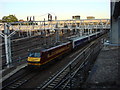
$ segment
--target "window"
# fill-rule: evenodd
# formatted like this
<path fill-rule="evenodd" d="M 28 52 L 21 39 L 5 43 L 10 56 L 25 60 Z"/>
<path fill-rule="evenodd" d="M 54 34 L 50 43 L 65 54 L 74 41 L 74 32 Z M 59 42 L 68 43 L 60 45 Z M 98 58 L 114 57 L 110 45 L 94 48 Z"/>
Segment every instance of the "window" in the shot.
<path fill-rule="evenodd" d="M 40 53 L 31 53 L 30 52 L 29 57 L 40 57 L 41 56 Z"/>

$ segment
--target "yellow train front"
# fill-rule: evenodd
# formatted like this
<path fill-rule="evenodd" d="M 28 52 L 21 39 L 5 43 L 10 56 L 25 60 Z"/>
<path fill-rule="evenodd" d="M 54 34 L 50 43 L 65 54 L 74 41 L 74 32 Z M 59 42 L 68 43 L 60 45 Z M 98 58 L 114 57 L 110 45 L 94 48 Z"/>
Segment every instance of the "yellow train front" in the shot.
<path fill-rule="evenodd" d="M 28 56 L 27 63 L 28 61 L 28 65 L 30 65 L 35 66 L 33 65 L 37 66 L 35 65 L 40 65 L 41 55 L 41 53 L 39 52 L 33 52 L 31 51 Z"/>

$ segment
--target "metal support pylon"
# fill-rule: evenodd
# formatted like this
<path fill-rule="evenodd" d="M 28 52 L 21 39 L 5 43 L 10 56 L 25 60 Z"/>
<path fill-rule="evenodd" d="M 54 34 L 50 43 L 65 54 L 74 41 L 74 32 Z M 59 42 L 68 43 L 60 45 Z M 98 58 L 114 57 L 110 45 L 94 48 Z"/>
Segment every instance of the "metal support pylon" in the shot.
<path fill-rule="evenodd" d="M 11 34 L 9 28 L 9 24 L 5 23 L 4 24 L 4 33 L 1 32 L 0 35 L 1 36 L 4 38 L 5 45 L 5 49 L 6 59 L 6 64 L 9 69 L 10 65 L 11 64 L 12 64 L 11 50 L 11 42 L 10 37 L 15 34 L 15 32 L 14 30 Z"/>
<path fill-rule="evenodd" d="M 55 27 L 56 28 L 58 29 L 55 29 L 56 37 L 56 43 L 58 43 L 60 39 L 59 36 L 59 30 L 60 30 L 58 26 L 58 22 Z"/>

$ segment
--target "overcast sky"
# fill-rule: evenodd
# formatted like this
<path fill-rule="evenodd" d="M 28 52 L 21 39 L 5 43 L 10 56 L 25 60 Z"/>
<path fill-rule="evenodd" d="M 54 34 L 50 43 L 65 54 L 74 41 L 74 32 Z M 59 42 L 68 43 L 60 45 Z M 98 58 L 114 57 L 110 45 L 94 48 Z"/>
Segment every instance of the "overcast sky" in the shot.
<path fill-rule="evenodd" d="M 26 20 L 26 17 L 29 16 L 35 16 L 35 19 L 39 20 L 43 20 L 45 17 L 47 20 L 47 14 L 50 13 L 54 16 L 53 17 L 56 15 L 59 20 L 62 19 L 72 19 L 72 16 L 75 15 L 80 15 L 82 19 L 84 19 L 88 16 L 96 16 L 94 17 L 98 19 L 103 18 L 107 18 L 107 20 L 110 16 L 110 4 L 109 0 L 0 0 L 0 19 L 4 16 L 6 16 L 10 14 L 16 15 L 16 16 L 18 19 L 22 19 Z"/>

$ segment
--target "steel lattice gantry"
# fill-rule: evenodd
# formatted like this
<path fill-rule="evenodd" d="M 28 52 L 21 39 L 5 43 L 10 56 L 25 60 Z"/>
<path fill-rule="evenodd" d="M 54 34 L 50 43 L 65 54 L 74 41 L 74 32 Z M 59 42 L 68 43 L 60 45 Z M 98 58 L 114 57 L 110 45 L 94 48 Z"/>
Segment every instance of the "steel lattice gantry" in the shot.
<path fill-rule="evenodd" d="M 19 40 L 20 38 L 23 39 L 27 38 L 41 35 L 44 39 L 43 46 L 45 44 L 47 44 L 46 38 L 48 37 L 46 36 L 50 36 L 54 34 L 54 37 L 50 37 L 51 41 L 50 45 L 55 43 L 55 45 L 61 41 L 62 43 L 63 39 L 61 39 L 61 36 L 63 36 L 66 41 L 69 36 L 67 35 L 79 36 L 90 35 L 88 34 L 94 33 L 96 32 L 110 29 L 110 20 L 108 19 L 90 19 L 92 20 L 83 19 L 81 20 L 61 20 L 45 21 L 37 21 L 27 22 L 29 21 L 24 22 L 20 22 L 6 23 L 2 23 L 0 26 L 0 35 L 3 39 L 5 41 L 1 44 L 4 44 L 5 48 L 5 55 L 1 55 L 5 57 L 6 57 L 6 65 L 9 67 L 10 62 L 12 65 L 11 46 L 12 48 L 11 44 L 12 38 L 14 39 L 13 35 L 17 35 L 17 39 Z M 52 42 L 53 38 L 55 42 Z M 13 56 L 13 51 L 12 54 Z M 19 56 L 18 59 L 20 58 Z"/>

